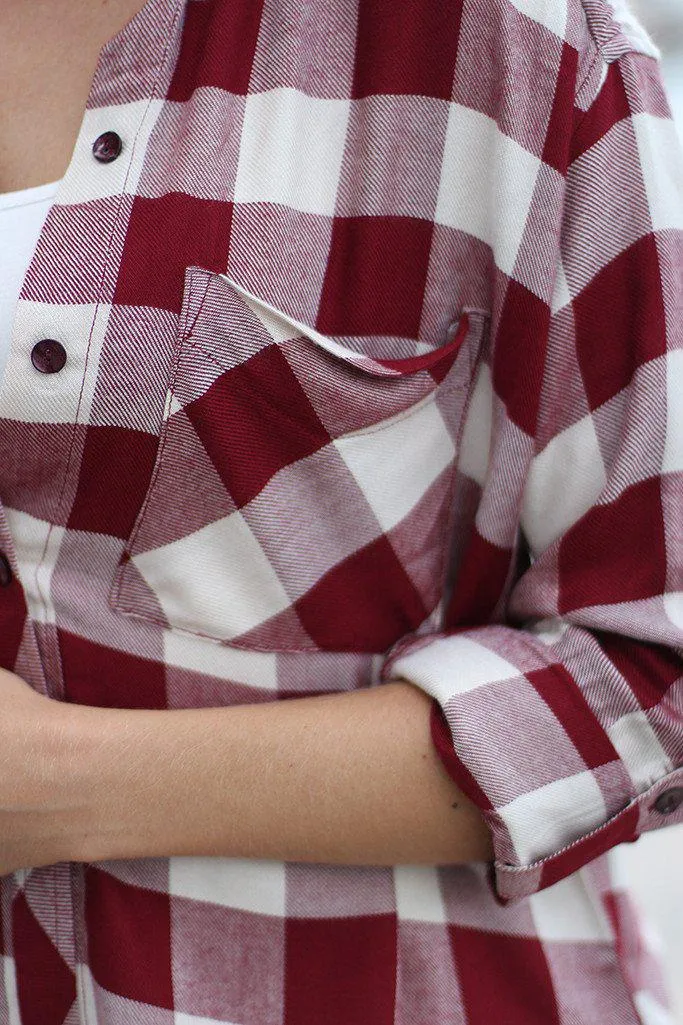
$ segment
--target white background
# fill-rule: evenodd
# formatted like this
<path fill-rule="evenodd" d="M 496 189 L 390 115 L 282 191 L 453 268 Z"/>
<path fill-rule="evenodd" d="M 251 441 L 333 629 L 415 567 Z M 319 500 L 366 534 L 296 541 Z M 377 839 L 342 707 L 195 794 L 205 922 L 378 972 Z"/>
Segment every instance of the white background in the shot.
<path fill-rule="evenodd" d="M 643 836 L 637 843 L 623 846 L 621 852 L 636 899 L 662 941 L 662 952 L 668 972 L 672 1001 L 678 1013 L 677 1021 L 683 1025 L 683 827 L 673 827 Z M 671 104 L 683 144 L 683 0 L 636 0 L 634 7 L 664 53 L 663 70 Z"/>

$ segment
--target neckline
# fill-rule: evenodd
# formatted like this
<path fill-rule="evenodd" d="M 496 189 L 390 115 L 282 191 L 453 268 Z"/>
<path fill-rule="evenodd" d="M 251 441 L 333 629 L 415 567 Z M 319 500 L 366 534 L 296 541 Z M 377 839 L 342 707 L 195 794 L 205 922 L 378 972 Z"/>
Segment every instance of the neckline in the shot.
<path fill-rule="evenodd" d="M 59 180 L 40 185 L 18 190 L 14 190 L 9 192 L 0 193 L 0 210 L 5 210 L 22 207 L 45 201 L 54 197 L 61 183 Z"/>

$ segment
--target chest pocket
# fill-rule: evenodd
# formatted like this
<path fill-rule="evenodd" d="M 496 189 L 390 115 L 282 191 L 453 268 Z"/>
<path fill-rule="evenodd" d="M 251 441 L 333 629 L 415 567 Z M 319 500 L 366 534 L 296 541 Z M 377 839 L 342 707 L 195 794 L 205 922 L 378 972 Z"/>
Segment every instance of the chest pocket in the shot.
<path fill-rule="evenodd" d="M 369 355 L 373 339 L 363 339 L 363 352 L 341 344 L 276 310 L 226 277 L 192 267 L 187 273 L 180 333 L 157 459 L 150 487 L 114 582 L 111 602 L 118 611 L 241 648 L 265 651 L 332 651 L 383 652 L 404 634 L 420 629 L 436 615 L 441 597 L 458 438 L 486 318 L 479 313 L 463 313 L 443 347 L 421 354 L 415 340 L 392 342 L 391 359 Z"/>

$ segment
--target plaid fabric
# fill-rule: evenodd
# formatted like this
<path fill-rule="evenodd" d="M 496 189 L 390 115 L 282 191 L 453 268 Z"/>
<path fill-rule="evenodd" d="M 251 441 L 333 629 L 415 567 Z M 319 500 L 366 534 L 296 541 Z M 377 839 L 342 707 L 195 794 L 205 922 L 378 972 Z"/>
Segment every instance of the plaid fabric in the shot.
<path fill-rule="evenodd" d="M 681 719 L 683 388 L 683 173 L 651 43 L 625 12 L 600 0 L 309 0 L 151 0 L 102 53 L 73 159 L 25 280 L 0 399 L 2 545 L 17 575 L 0 602 L 1 662 L 56 699 L 101 706 L 179 708 L 268 701 L 409 679 L 434 697 L 434 739 L 450 772 L 482 809 L 494 832 L 496 889 L 487 865 L 355 869 L 197 858 L 57 866 L 8 876 L 0 886 L 1 1025 L 591 1025 L 664 1022 L 664 995 L 606 851 L 646 830 L 683 819 L 656 799 L 683 784 Z M 60 339 L 69 357 L 59 374 L 41 375 L 31 366 L 30 349 L 42 337 Z M 93 161 L 92 142 L 104 130 L 120 133 L 123 153 L 109 165 Z"/>

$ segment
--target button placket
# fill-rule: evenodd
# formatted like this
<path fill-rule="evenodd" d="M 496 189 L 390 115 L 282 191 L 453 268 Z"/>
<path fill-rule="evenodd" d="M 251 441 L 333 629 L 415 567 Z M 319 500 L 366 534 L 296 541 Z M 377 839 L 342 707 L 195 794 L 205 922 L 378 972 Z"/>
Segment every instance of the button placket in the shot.
<path fill-rule="evenodd" d="M 39 373 L 47 375 L 58 373 L 63 369 L 67 361 L 67 352 L 62 343 L 55 339 L 45 338 L 37 342 L 31 350 L 31 361 L 34 367 Z M 120 135 L 112 129 L 98 135 L 92 145 L 92 153 L 95 160 L 102 164 L 109 164 L 116 160 L 123 151 L 123 142 Z"/>
<path fill-rule="evenodd" d="M 47 409 L 51 423 L 77 425 L 81 399 L 91 383 L 86 372 L 91 343 L 93 361 L 100 350 L 93 344 L 90 303 L 99 304 L 100 296 L 89 291 L 86 304 L 78 297 L 58 295 L 63 281 L 65 293 L 78 275 L 81 256 L 76 246 L 62 247 L 60 237 L 74 212 L 72 223 L 79 232 L 78 213 L 87 202 L 124 195 L 134 148 L 127 140 L 138 140 L 144 102 L 138 100 L 141 116 L 130 116 L 119 106 L 122 81 L 127 91 L 133 64 L 140 79 L 154 80 L 174 59 L 183 26 L 185 5 L 181 0 L 161 0 L 145 33 L 145 47 L 140 51 L 140 35 L 131 24 L 105 46 L 100 56 L 79 141 L 59 192 L 60 215 L 50 220 L 39 245 L 30 297 L 19 302 L 24 311 L 14 336 L 12 373 L 5 375 L 0 409 L 16 421 L 43 424 Z M 73 875 L 73 866 L 55 866 L 25 876 L 28 899 L 36 906 L 50 908 L 49 925 L 54 926 L 47 946 L 66 963 L 87 964 L 87 952 L 78 923 L 80 905 L 71 888 L 84 884 Z M 59 697 L 59 658 L 55 631 L 49 631 L 39 652 L 28 619 L 21 647 L 33 657 L 23 659 L 23 666 L 38 676 L 31 684 L 45 690 L 45 681 L 40 679 L 41 660 L 56 668 L 51 675 L 49 692 Z M 36 956 L 34 942 L 15 945 L 12 951 L 18 977 L 42 972 L 40 950 Z M 108 261 L 115 266 L 119 255 L 110 245 L 92 245 L 89 268 L 92 281 L 105 281 Z M 102 236 L 113 237 L 118 217 L 126 215 L 125 203 L 101 203 L 99 221 L 90 226 Z M 79 979 L 75 1015 L 84 1022 L 96 1017 Z M 20 621 L 23 589 L 17 579 L 3 594 L 3 608 L 15 601 Z M 9 535 L 0 503 L 0 543 L 8 553 L 13 552 L 14 538 Z M 102 139 L 112 122 L 120 129 L 124 140 Z M 14 664 L 9 636 L 1 638 L 0 648 L 9 652 L 5 663 Z M 68 431 L 56 431 L 57 459 L 65 454 L 59 438 L 67 439 Z M 39 340 L 52 343 L 47 357 L 44 345 L 34 353 Z M 145 148 L 141 143 L 135 151 L 143 157 Z M 8 460 L 10 476 L 17 461 Z M 36 495 L 43 482 L 35 479 Z M 137 95 L 136 81 L 130 90 Z"/>

